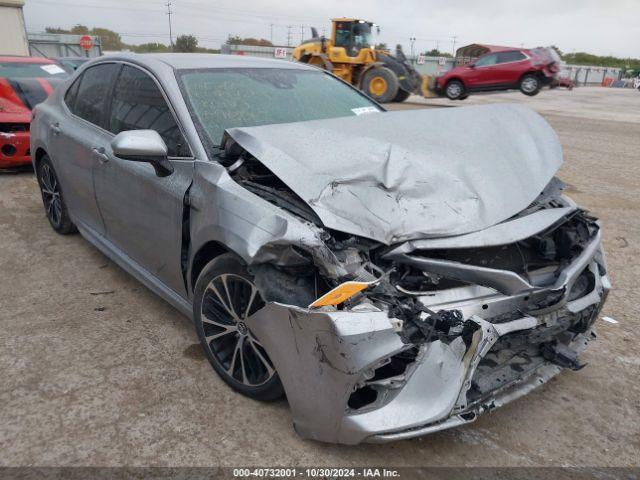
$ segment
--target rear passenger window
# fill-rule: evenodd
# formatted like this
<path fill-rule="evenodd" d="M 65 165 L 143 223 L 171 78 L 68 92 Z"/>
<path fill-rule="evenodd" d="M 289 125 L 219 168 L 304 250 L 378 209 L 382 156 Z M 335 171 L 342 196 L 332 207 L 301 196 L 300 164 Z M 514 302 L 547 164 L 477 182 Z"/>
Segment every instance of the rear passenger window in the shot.
<path fill-rule="evenodd" d="M 67 91 L 65 95 L 64 100 L 66 104 L 71 111 L 74 111 L 76 98 L 77 98 L 77 94 L 80 86 L 81 77 L 78 77 L 72 85 Z"/>
<path fill-rule="evenodd" d="M 110 89 L 114 78 L 120 66 L 114 63 L 96 65 L 89 68 L 82 75 L 80 83 L 72 112 L 78 116 L 92 123 L 101 127 L 105 127 L 105 114 L 108 104 Z"/>
<path fill-rule="evenodd" d="M 109 130 L 115 134 L 129 130 L 149 129 L 157 131 L 166 143 L 169 157 L 190 157 L 190 152 L 172 113 L 156 83 L 149 75 L 137 68 L 125 65 L 119 76 L 115 87 L 108 126 Z"/>
<path fill-rule="evenodd" d="M 508 52 L 502 52 L 498 54 L 498 63 L 503 63 L 520 61 L 525 59 L 527 57 L 519 51 L 510 51 Z"/>

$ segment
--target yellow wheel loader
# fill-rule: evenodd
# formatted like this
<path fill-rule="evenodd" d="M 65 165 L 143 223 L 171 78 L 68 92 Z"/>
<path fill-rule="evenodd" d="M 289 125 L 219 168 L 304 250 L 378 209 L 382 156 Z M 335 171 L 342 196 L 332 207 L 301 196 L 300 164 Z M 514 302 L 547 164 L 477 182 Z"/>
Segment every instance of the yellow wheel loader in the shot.
<path fill-rule="evenodd" d="M 388 51 L 375 49 L 372 37 L 372 28 L 378 28 L 375 24 L 364 20 L 345 18 L 332 19 L 332 33 L 329 39 L 319 36 L 316 29 L 312 28 L 312 37 L 294 49 L 293 54 L 294 60 L 316 66 L 327 70 L 360 89 L 379 102 L 403 102 L 412 93 L 428 97 L 433 96 L 432 91 L 433 78 L 419 74 L 406 58 L 399 44 L 394 57 Z"/>

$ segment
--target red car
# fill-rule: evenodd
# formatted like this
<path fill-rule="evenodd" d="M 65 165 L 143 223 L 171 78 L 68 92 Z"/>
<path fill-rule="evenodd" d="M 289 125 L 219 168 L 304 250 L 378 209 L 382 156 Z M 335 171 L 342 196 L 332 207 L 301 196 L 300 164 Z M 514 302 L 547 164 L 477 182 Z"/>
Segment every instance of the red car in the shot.
<path fill-rule="evenodd" d="M 437 91 L 452 100 L 463 100 L 472 92 L 519 89 L 526 95 L 532 96 L 537 94 L 544 85 L 555 85 L 557 75 L 560 70 L 560 57 L 552 48 L 538 48 L 534 49 L 506 49 L 485 54 L 469 64 L 456 67 L 437 78 Z"/>
<path fill-rule="evenodd" d="M 31 112 L 34 106 L 47 98 L 57 84 L 70 75 L 53 61 L 45 58 L 0 56 L 0 169 L 29 165 L 31 161 L 30 157 L 29 132 L 31 117 Z"/>

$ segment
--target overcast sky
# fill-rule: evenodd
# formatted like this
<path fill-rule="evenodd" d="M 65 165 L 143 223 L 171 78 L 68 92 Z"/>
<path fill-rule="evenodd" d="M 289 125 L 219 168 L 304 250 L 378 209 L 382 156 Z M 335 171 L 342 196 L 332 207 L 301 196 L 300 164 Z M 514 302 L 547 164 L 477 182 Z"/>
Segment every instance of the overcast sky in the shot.
<path fill-rule="evenodd" d="M 256 0 L 171 0 L 174 39 L 178 34 L 192 34 L 198 37 L 200 46 L 217 47 L 230 35 L 272 38 L 275 44 L 287 45 L 287 31 L 291 32 L 291 45 L 299 44 L 301 37 L 301 24 L 305 27 L 304 38 L 310 37 L 310 25 L 329 32 L 330 18 L 341 16 L 363 18 L 377 23 L 382 27 L 377 42 L 385 42 L 391 47 L 400 42 L 409 51 L 409 37 L 416 37 L 415 51 L 428 50 L 438 46 L 445 51 L 453 51 L 453 36 L 457 46 L 478 42 L 502 45 L 535 47 L 555 44 L 564 52 L 584 51 L 605 55 L 640 57 L 640 0 L 539 0 L 526 2 L 515 0 L 369 0 L 365 1 L 347 0 L 297 1 L 285 0 Z M 125 42 L 135 44 L 157 41 L 169 43 L 166 0 L 27 0 L 24 10 L 28 31 L 41 31 L 48 26 L 70 27 L 78 23 L 112 29 L 121 34 Z"/>

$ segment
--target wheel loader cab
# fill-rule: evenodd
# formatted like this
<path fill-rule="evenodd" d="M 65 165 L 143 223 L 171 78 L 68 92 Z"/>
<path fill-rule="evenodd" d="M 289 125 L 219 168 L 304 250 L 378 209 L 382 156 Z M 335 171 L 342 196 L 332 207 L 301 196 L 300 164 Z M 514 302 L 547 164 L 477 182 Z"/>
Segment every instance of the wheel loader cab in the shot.
<path fill-rule="evenodd" d="M 347 56 L 351 57 L 355 57 L 359 56 L 361 50 L 365 48 L 370 48 L 374 45 L 371 30 L 373 24 L 362 20 L 342 20 L 338 19 L 333 21 L 333 26 L 334 30 L 332 35 L 334 47 L 343 47 Z"/>

